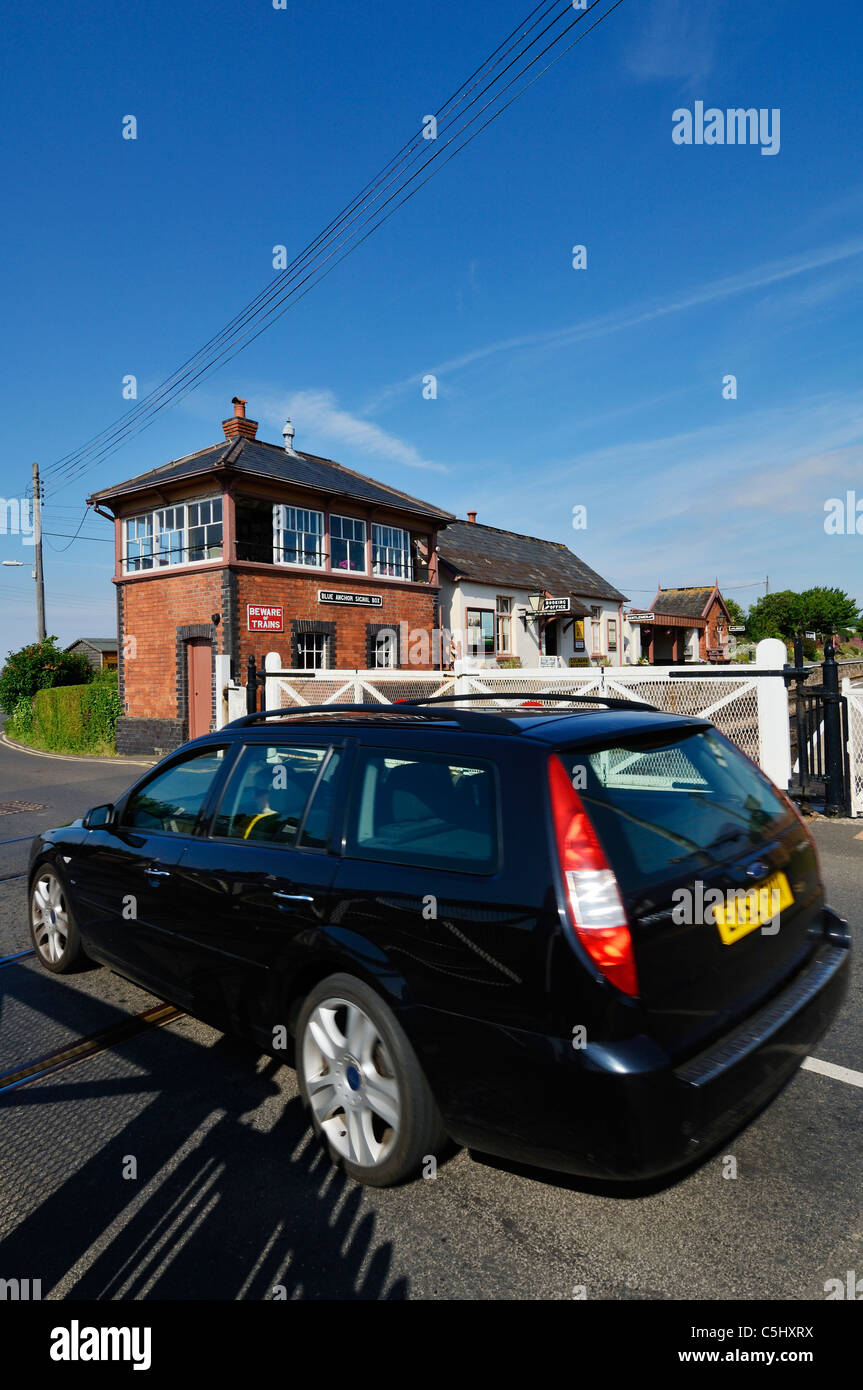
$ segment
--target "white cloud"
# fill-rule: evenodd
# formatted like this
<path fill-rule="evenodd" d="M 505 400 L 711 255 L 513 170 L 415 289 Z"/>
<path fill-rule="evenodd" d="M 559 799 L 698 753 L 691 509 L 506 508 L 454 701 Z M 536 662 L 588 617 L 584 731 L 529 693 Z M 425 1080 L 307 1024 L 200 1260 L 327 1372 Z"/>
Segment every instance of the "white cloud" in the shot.
<path fill-rule="evenodd" d="M 852 543 L 841 547 L 823 532 L 824 502 L 850 488 L 863 489 L 863 394 L 834 394 L 738 415 L 730 402 L 728 422 L 666 436 L 645 438 L 561 458 L 538 471 L 529 490 L 515 471 L 503 469 L 495 484 L 470 495 L 485 522 L 564 542 L 614 585 L 638 602 L 650 600 L 647 591 L 660 577 L 664 585 L 702 583 L 719 576 L 721 586 L 746 603 L 758 595 L 751 578 L 769 572 L 775 587 L 803 588 L 812 583 L 835 583 L 852 591 L 860 586 L 859 556 Z M 587 505 L 588 530 L 577 533 L 570 528 L 571 506 L 576 503 Z M 735 595 L 735 585 L 749 585 Z"/>
<path fill-rule="evenodd" d="M 817 250 L 779 259 L 730 276 L 720 278 L 663 303 L 636 305 L 629 309 L 582 320 L 557 329 L 509 337 L 471 350 L 426 369 L 443 378 L 501 354 L 532 351 L 537 352 L 557 351 L 574 344 L 645 326 L 657 320 L 784 282 L 813 271 L 863 255 L 863 238 L 858 237 Z M 371 413 L 417 387 L 423 376 L 418 373 L 382 389 L 368 404 L 367 409 Z"/>
<path fill-rule="evenodd" d="M 691 0 L 654 0 L 636 20 L 626 62 L 627 68 L 633 76 L 642 81 L 681 80 L 691 85 L 706 78 L 714 66 L 716 21 L 718 16 L 715 0 L 700 0 L 694 5 Z"/>
<path fill-rule="evenodd" d="M 280 397 L 259 395 L 255 398 L 258 416 L 281 427 L 289 415 L 296 431 L 295 447 L 301 451 L 318 452 L 322 442 L 330 441 L 334 445 L 343 445 L 371 457 L 408 467 L 440 472 L 448 471 L 444 465 L 425 459 L 413 445 L 382 429 L 370 421 L 340 408 L 332 391 L 313 391 L 307 390 Z"/>

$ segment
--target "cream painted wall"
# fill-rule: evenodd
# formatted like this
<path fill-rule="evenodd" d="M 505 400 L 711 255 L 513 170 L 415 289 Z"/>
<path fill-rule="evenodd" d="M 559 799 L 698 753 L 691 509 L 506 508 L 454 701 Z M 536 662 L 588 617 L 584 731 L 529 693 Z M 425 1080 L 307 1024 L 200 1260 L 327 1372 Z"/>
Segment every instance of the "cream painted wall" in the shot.
<path fill-rule="evenodd" d="M 513 617 L 511 621 L 512 655 L 519 657 L 523 667 L 538 667 L 541 650 L 537 640 L 537 623 L 529 620 L 525 626 L 519 615 L 521 609 L 529 609 L 529 590 L 513 588 L 502 585 L 488 585 L 465 579 L 454 584 L 442 570 L 441 581 L 441 626 L 451 632 L 465 634 L 467 629 L 466 612 L 468 608 L 495 610 L 497 595 L 512 598 Z M 622 628 L 618 604 L 611 601 L 600 601 L 583 598 L 584 607 L 598 606 L 602 609 L 599 621 L 600 643 L 596 650 L 607 654 L 608 619 L 618 623 L 618 650 L 611 654 L 612 664 L 625 664 L 633 660 L 623 643 L 628 634 Z M 591 657 L 594 650 L 592 638 L 592 621 L 589 617 L 584 620 L 585 632 L 585 647 L 583 651 L 575 652 L 573 627 L 559 634 L 558 651 L 565 667 L 571 655 Z M 485 658 L 485 665 L 497 666 L 495 658 Z M 561 628 L 570 620 L 564 617 Z"/>

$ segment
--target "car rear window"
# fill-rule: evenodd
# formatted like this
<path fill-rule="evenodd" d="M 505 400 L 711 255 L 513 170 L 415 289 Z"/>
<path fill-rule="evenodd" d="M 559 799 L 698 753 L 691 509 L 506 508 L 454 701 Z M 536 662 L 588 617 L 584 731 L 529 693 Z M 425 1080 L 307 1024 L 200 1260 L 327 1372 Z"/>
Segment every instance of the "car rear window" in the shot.
<path fill-rule="evenodd" d="M 793 820 L 793 811 L 747 758 L 716 730 L 683 730 L 678 733 L 635 737 L 599 748 L 560 753 L 623 889 L 632 891 L 651 883 L 663 882 L 747 853 Z"/>
<path fill-rule="evenodd" d="M 488 874 L 497 870 L 498 856 L 496 777 L 492 765 L 477 761 L 427 753 L 368 749 L 359 752 L 348 831 L 347 854 L 354 857 Z"/>

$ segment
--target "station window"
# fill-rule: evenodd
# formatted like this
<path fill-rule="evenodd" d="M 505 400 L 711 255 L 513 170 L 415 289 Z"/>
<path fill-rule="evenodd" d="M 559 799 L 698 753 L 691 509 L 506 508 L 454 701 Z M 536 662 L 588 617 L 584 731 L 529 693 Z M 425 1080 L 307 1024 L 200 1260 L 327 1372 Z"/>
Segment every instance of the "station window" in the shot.
<path fill-rule="evenodd" d="M 125 572 L 130 573 L 153 569 L 153 518 L 152 514 L 124 519 L 125 545 Z"/>
<path fill-rule="evenodd" d="M 181 564 L 185 562 L 186 555 L 185 532 L 185 506 L 179 505 L 158 510 L 155 514 L 156 547 L 155 551 L 156 565 L 161 566 Z"/>
<path fill-rule="evenodd" d="M 361 520 L 333 514 L 330 518 L 330 540 L 331 556 L 330 565 L 332 570 L 341 569 L 357 572 L 366 572 L 365 548 L 366 544 L 366 523 Z"/>
<path fill-rule="evenodd" d="M 496 600 L 496 648 L 497 654 L 507 656 L 511 654 L 512 648 L 512 597 L 497 595 Z"/>
<path fill-rule="evenodd" d="M 495 615 L 492 610 L 467 608 L 466 613 L 466 623 L 467 655 L 472 656 L 493 656 L 495 648 L 495 634 L 494 629 Z"/>
<path fill-rule="evenodd" d="M 324 512 L 287 505 L 274 507 L 276 527 L 276 558 L 285 563 L 318 568 L 324 567 Z"/>
<path fill-rule="evenodd" d="M 177 504 L 123 519 L 124 558 L 123 565 L 125 574 L 222 557 L 222 505 L 221 496 L 193 502 Z"/>
<path fill-rule="evenodd" d="M 328 665 L 328 657 L 329 639 L 327 633 L 307 632 L 296 635 L 297 664 L 299 669 L 326 669 Z"/>
<path fill-rule="evenodd" d="M 189 562 L 222 557 L 222 501 L 220 497 L 188 504 L 188 556 Z"/>
<path fill-rule="evenodd" d="M 601 628 L 602 610 L 601 606 L 595 605 L 591 607 L 592 653 L 601 653 Z"/>
<path fill-rule="evenodd" d="M 373 664 L 374 669 L 395 669 L 398 664 L 397 656 L 398 636 L 394 629 L 385 629 L 376 633 L 374 637 Z"/>
<path fill-rule="evenodd" d="M 400 528 L 372 523 L 372 571 L 377 576 L 395 577 L 409 580 L 413 579 L 409 532 Z"/>

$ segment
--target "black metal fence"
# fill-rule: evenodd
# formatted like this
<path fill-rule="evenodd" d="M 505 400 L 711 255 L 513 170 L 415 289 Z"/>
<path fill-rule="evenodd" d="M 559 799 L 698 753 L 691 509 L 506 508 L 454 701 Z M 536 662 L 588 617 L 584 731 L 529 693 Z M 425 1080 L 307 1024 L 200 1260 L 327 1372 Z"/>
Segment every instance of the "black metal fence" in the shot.
<path fill-rule="evenodd" d="M 786 668 L 785 677 L 792 695 L 791 736 L 793 770 L 790 792 L 799 799 L 822 804 L 826 815 L 850 815 L 850 782 L 848 748 L 848 719 L 847 702 L 840 692 L 839 669 L 836 662 L 834 643 L 829 639 L 825 644 L 820 683 L 806 684 L 814 668 L 803 663 L 802 636 L 794 638 L 794 666 Z"/>

